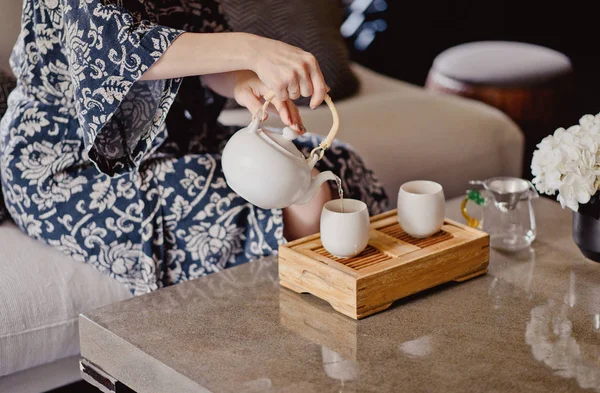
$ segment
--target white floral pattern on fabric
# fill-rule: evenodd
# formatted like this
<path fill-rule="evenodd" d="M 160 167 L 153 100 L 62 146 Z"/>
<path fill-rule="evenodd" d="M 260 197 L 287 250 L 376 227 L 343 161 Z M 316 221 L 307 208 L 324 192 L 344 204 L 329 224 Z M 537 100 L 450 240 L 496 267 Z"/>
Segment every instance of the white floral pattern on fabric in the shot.
<path fill-rule="evenodd" d="M 164 286 L 199 277 L 276 252 L 278 245 L 284 242 L 282 210 L 262 210 L 248 203 L 227 187 L 221 168 L 220 155 L 224 145 L 235 129 L 221 126 L 216 120 L 225 100 L 205 88 L 199 78 L 161 81 L 141 81 L 142 75 L 183 31 L 214 32 L 227 30 L 218 1 L 199 2 L 188 0 L 25 0 L 21 33 L 10 61 L 20 82 L 10 96 L 7 112 L 0 124 L 0 172 L 6 205 L 11 218 L 29 236 L 43 241 L 79 261 L 88 263 L 126 285 L 136 294 L 143 294 Z M 382 187 L 356 154 L 346 146 L 336 143 L 319 164 L 320 170 L 332 170 L 343 177 L 346 195 L 365 200 L 374 214 L 385 210 L 387 200 Z M 306 136 L 298 139 L 298 146 L 307 152 L 320 143 L 320 137 Z"/>

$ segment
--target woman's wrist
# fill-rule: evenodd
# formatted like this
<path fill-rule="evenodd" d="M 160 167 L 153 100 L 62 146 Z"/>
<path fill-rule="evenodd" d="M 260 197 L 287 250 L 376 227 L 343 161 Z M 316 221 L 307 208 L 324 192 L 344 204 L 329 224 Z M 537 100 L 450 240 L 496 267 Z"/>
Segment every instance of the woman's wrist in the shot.
<path fill-rule="evenodd" d="M 258 36 L 249 33 L 239 32 L 233 32 L 231 33 L 223 33 L 222 37 L 227 37 L 227 40 L 222 42 L 225 46 L 221 47 L 222 52 L 229 61 L 230 71 L 234 71 L 249 70 L 256 56 L 255 51 L 252 47 L 255 46 L 254 42 Z"/>
<path fill-rule="evenodd" d="M 258 62 L 260 54 L 259 50 L 260 42 L 263 38 L 257 35 L 250 33 L 238 33 L 243 34 L 243 38 L 236 42 L 241 42 L 244 48 L 240 48 L 240 53 L 243 53 L 243 64 L 241 69 L 246 70 L 250 70 L 256 72 L 256 66 Z"/>

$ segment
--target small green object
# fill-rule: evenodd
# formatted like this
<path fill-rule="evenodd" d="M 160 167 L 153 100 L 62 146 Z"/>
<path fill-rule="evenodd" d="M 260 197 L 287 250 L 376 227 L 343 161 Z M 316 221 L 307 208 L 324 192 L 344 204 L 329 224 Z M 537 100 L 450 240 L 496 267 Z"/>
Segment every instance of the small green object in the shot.
<path fill-rule="evenodd" d="M 467 193 L 467 199 L 474 202 L 478 205 L 482 205 L 485 203 L 485 199 L 478 190 L 468 190 Z"/>

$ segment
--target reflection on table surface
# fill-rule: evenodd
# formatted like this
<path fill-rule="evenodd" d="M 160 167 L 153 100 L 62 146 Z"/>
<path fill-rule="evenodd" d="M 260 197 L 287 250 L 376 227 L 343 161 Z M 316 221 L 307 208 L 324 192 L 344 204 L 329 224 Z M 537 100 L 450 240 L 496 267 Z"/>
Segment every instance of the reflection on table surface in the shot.
<path fill-rule="evenodd" d="M 503 254 L 495 252 L 488 276 L 468 284 L 466 289 L 457 284 L 435 289 L 402 302 L 391 309 L 390 314 L 375 315 L 362 321 L 355 321 L 336 312 L 326 303 L 307 294 L 300 295 L 283 288 L 279 291 L 281 325 L 304 338 L 322 346 L 324 367 L 329 377 L 344 382 L 345 391 L 350 391 L 361 370 L 376 358 L 405 358 L 406 362 L 420 363 L 436 373 L 436 365 L 445 365 L 450 369 L 458 363 L 474 366 L 473 361 L 490 362 L 506 356 L 522 365 L 532 358 L 550 370 L 542 370 L 541 374 L 574 380 L 580 388 L 600 391 L 600 267 L 586 261 L 568 262 L 559 255 L 554 261 L 536 261 L 536 249 L 532 247 L 517 254 Z M 394 313 L 400 313 L 399 308 L 411 308 L 417 304 L 441 301 L 440 297 L 455 298 L 468 304 L 450 306 L 436 317 L 427 310 L 414 310 L 414 322 L 390 317 Z M 456 361 L 460 350 L 465 350 L 474 357 L 464 363 Z M 472 296 L 461 297 L 455 293 L 472 290 Z M 478 318 L 470 317 L 467 312 L 478 312 Z M 529 347 L 529 354 L 521 345 L 523 341 Z M 553 279 L 557 272 L 561 272 L 559 280 Z M 517 366 L 501 362 L 510 369 Z M 485 294 L 480 290 L 484 285 L 487 289 Z M 544 257 L 546 251 L 539 252 Z"/>

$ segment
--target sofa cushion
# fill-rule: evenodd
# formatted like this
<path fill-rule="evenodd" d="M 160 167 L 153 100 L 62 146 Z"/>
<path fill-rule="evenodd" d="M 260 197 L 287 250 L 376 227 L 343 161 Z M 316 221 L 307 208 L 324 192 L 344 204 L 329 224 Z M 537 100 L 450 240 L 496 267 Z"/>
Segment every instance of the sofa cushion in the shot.
<path fill-rule="evenodd" d="M 0 301 L 0 376 L 9 374 L 79 353 L 78 326 L 77 322 L 79 314 L 97 307 L 131 297 L 131 293 L 123 286 L 89 265 L 77 262 L 48 246 L 29 238 L 10 222 L 6 222 L 0 226 Z"/>
<path fill-rule="evenodd" d="M 349 52 L 345 41 L 340 31 L 343 14 L 343 9 L 340 0 L 265 0 L 261 1 L 233 0 L 222 0 L 223 8 L 230 25 L 235 31 L 246 32 L 282 41 L 301 48 L 313 54 L 318 60 L 325 79 L 331 90 L 329 94 L 335 101 L 352 96 L 358 90 L 358 81 L 350 67 Z M 300 105 L 307 105 L 310 99 L 300 98 L 295 102 Z M 229 107 L 234 106 L 230 101 Z"/>

